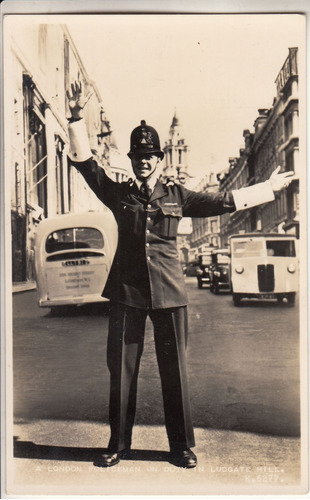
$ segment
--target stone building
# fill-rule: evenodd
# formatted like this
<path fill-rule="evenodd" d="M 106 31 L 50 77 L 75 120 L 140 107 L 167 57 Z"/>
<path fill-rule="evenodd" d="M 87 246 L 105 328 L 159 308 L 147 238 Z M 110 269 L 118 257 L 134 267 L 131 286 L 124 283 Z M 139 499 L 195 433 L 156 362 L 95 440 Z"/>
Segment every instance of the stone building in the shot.
<path fill-rule="evenodd" d="M 89 210 L 102 210 L 103 206 L 86 186 L 80 174 L 70 166 L 68 159 L 68 145 L 67 120 L 69 113 L 66 91 L 71 90 L 70 86 L 76 80 L 80 80 L 84 85 L 87 94 L 92 93 L 85 109 L 85 119 L 88 130 L 92 152 L 99 164 L 106 169 L 111 177 L 116 177 L 120 180 L 127 177 L 127 173 L 111 164 L 111 159 L 115 160 L 117 150 L 110 125 L 101 102 L 101 97 L 95 83 L 91 81 L 66 26 L 58 24 L 38 24 L 29 22 L 21 25 L 8 36 L 8 49 L 5 64 L 5 89 L 6 101 L 5 118 L 6 122 L 5 145 L 6 183 L 11 185 L 12 278 L 14 282 L 34 280 L 33 257 L 36 226 L 42 218 L 51 217 L 65 213 Z"/>
<path fill-rule="evenodd" d="M 192 219 L 193 229 L 191 237 L 191 253 L 193 257 L 211 247 L 216 248 L 220 248 L 222 244 L 221 242 L 220 225 L 220 220 L 219 216 L 212 216 L 214 217 L 194 218 Z M 219 184 L 214 173 L 212 173 L 204 176 L 198 183 L 194 189 L 195 191 L 206 192 L 217 192 L 219 188 Z"/>
<path fill-rule="evenodd" d="M 220 190 L 236 189 L 267 180 L 278 165 L 282 166 L 282 171 L 291 170 L 295 172 L 294 180 L 289 187 L 276 194 L 276 198 L 274 202 L 258 206 L 251 209 L 221 216 L 221 230 L 223 242 L 227 242 L 229 235 L 241 232 L 257 231 L 268 232 L 285 232 L 299 237 L 299 164 L 298 159 L 299 151 L 298 112 L 299 101 L 298 92 L 298 48 L 290 48 L 289 53 L 276 79 L 277 94 L 270 109 L 260 109 L 254 124 L 254 134 L 245 129 L 244 134 L 245 144 L 238 158 L 230 159 L 229 170 L 225 173 L 219 174 Z"/>
<path fill-rule="evenodd" d="M 219 189 L 222 191 L 228 191 L 238 189 L 242 187 L 252 185 L 255 181 L 253 170 L 253 165 L 250 159 L 251 148 L 253 140 L 253 135 L 248 130 L 244 130 L 243 134 L 244 140 L 244 145 L 239 151 L 239 157 L 229 157 L 229 167 L 227 172 L 216 175 L 219 182 Z M 250 209 L 248 210 L 235 212 L 231 214 L 227 213 L 220 216 L 220 230 L 222 246 L 227 246 L 228 242 L 228 237 L 232 234 L 237 233 L 241 231 L 246 232 L 256 231 L 255 209 Z"/>

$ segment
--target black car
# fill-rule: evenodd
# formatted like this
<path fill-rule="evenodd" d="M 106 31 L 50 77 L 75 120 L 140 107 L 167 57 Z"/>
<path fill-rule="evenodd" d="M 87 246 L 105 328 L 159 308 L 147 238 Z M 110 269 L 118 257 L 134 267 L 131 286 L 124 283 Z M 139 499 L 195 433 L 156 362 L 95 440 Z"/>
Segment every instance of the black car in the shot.
<path fill-rule="evenodd" d="M 210 292 L 217 294 L 222 290 L 231 291 L 230 268 L 230 258 L 228 249 L 217 249 L 212 252 L 212 263 L 209 269 L 210 285 Z"/>
<path fill-rule="evenodd" d="M 202 289 L 204 285 L 210 286 L 210 282 L 209 269 L 212 263 L 211 255 L 211 251 L 209 252 L 202 253 L 198 255 L 198 264 L 196 273 L 197 279 L 198 289 Z"/>

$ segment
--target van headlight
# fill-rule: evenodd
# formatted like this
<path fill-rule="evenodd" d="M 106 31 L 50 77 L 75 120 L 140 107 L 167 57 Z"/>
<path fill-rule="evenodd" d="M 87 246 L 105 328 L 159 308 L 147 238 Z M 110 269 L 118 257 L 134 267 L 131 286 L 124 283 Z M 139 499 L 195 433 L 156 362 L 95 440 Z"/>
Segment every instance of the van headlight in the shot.
<path fill-rule="evenodd" d="M 242 265 L 238 265 L 235 267 L 235 271 L 239 274 L 242 274 L 244 270 L 243 266 Z"/>
<path fill-rule="evenodd" d="M 292 263 L 290 264 L 289 264 L 287 268 L 288 272 L 293 273 L 296 271 L 296 268 L 294 264 Z"/>

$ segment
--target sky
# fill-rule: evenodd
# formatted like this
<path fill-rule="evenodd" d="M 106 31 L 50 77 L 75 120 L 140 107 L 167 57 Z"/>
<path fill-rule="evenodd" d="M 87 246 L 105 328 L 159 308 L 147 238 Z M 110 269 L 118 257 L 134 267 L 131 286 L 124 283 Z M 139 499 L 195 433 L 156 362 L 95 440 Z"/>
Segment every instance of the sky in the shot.
<path fill-rule="evenodd" d="M 175 112 L 179 119 L 186 141 L 190 149 L 189 174 L 199 177 L 211 172 L 219 172 L 227 169 L 229 156 L 239 156 L 239 149 L 244 146 L 243 129 L 254 131 L 254 122 L 260 108 L 271 108 L 276 94 L 275 80 L 288 55 L 288 47 L 299 47 L 301 58 L 305 47 L 305 18 L 296 14 L 203 15 L 101 15 L 71 16 L 66 24 L 90 77 L 97 85 L 120 152 L 125 165 L 129 166 L 128 156 L 130 131 L 143 119 L 160 133 L 162 147 L 169 136 L 169 129 Z"/>

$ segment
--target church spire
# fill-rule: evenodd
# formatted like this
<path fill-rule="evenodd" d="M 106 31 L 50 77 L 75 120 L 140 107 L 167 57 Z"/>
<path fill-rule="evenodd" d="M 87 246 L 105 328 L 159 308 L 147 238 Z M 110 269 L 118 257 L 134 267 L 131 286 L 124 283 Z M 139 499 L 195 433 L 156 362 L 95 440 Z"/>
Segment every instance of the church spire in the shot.
<path fill-rule="evenodd" d="M 173 128 L 180 125 L 179 120 L 176 115 L 176 108 L 174 114 L 173 119 L 171 124 L 171 128 Z"/>
<path fill-rule="evenodd" d="M 170 127 L 169 134 L 169 139 L 165 143 L 165 147 L 163 148 L 165 155 L 165 162 L 163 172 L 164 177 L 179 180 L 181 173 L 188 177 L 187 170 L 188 166 L 187 163 L 188 147 L 185 140 L 178 116 L 175 108 L 174 113 Z"/>

